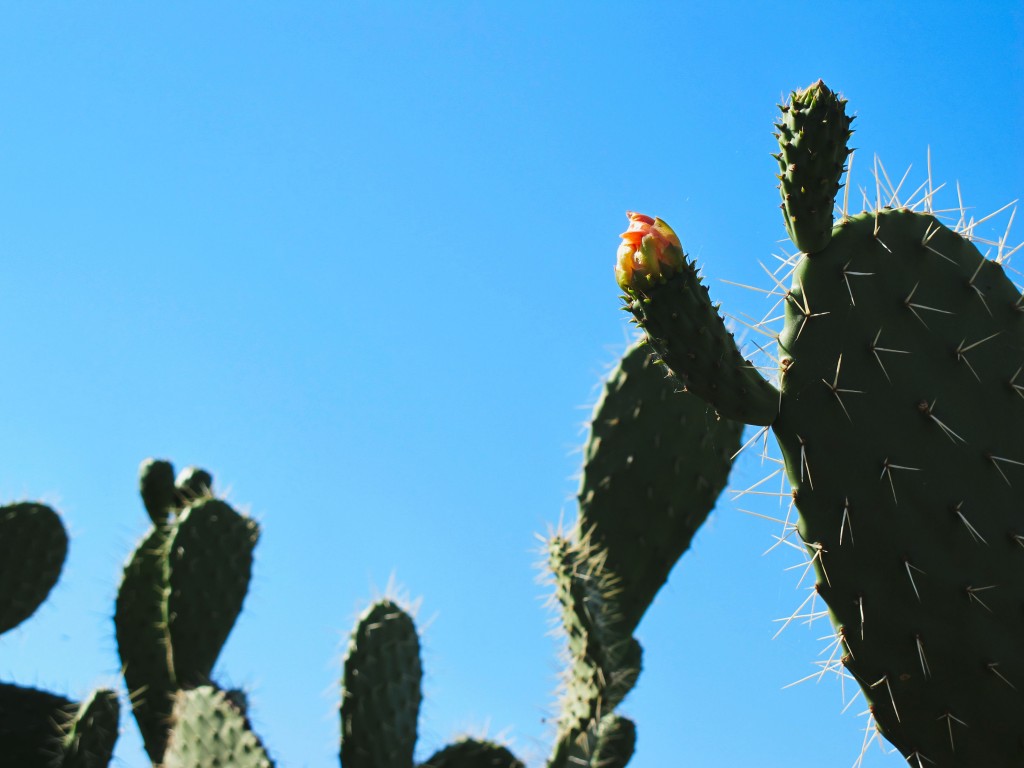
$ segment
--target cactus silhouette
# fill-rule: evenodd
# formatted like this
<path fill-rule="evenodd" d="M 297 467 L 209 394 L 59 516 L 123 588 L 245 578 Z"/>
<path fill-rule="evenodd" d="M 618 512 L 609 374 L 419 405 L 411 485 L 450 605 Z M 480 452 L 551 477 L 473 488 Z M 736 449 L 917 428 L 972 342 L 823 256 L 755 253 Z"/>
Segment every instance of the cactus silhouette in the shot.
<path fill-rule="evenodd" d="M 1024 670 L 1018 650 L 1024 645 L 1024 513 L 1017 500 L 1024 477 L 1024 331 L 1021 296 L 998 262 L 985 258 L 972 242 L 973 225 L 963 220 L 951 230 L 932 214 L 930 187 L 916 205 L 890 205 L 833 220 L 833 208 L 847 156 L 851 121 L 844 102 L 820 81 L 791 95 L 777 126 L 779 177 L 786 228 L 800 252 L 792 260 L 791 286 L 777 285 L 786 321 L 778 340 L 778 386 L 771 385 L 742 355 L 672 229 L 661 220 L 633 213 L 615 262 L 627 306 L 677 380 L 728 417 L 771 428 L 779 441 L 799 518 L 797 529 L 817 573 L 816 593 L 828 604 L 845 670 L 860 684 L 879 729 L 914 766 L 1009 766 L 1024 763 Z"/>
<path fill-rule="evenodd" d="M 0 687 L 0 763 L 27 768 L 101 768 L 108 764 L 118 735 L 119 706 L 115 692 L 104 689 L 94 691 L 84 702 L 76 703 L 51 692 L 2 683 Z M 59 516 L 52 508 L 38 503 L 24 502 L 0 507 L 0 634 L 18 626 L 42 604 L 58 580 L 68 551 L 68 537 Z"/>

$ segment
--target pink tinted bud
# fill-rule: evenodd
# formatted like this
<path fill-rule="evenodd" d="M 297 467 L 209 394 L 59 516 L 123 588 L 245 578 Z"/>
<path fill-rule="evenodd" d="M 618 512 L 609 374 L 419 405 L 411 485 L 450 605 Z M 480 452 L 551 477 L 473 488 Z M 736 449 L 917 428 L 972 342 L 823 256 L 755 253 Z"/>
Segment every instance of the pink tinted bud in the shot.
<path fill-rule="evenodd" d="M 635 288 L 663 277 L 670 277 L 686 262 L 679 239 L 672 229 L 661 219 L 634 212 L 627 212 L 630 223 L 626 231 L 621 234 L 622 242 L 617 251 L 615 268 L 617 281 L 623 289 Z"/>

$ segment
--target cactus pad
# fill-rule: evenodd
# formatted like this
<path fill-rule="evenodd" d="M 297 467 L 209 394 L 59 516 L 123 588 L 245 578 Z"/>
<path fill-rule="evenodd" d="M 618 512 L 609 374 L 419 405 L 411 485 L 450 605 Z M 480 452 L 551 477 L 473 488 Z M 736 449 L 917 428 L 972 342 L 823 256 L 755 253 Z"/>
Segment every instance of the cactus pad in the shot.
<path fill-rule="evenodd" d="M 626 632 L 631 633 L 710 512 L 727 481 L 733 456 L 740 448 L 743 424 L 717 416 L 700 397 L 678 390 L 662 365 L 655 364 L 649 345 L 634 342 L 608 378 L 592 419 L 590 435 L 584 450 L 584 468 L 579 497 L 578 538 L 588 538 L 592 548 L 606 551 L 608 569 L 618 578 L 620 593 L 618 601 Z"/>
<path fill-rule="evenodd" d="M 787 230 L 795 245 L 803 252 L 814 253 L 827 246 L 832 233 L 834 204 L 849 151 L 847 146 L 852 118 L 845 113 L 846 101 L 840 98 L 820 80 L 807 88 L 792 93 L 788 105 L 781 106 L 782 120 L 776 125 L 780 151 L 775 157 L 779 165 L 780 192 Z"/>
<path fill-rule="evenodd" d="M 340 712 L 341 720 L 341 763 L 348 768 L 412 768 L 420 703 L 422 674 L 419 638 L 412 617 L 392 600 L 383 599 L 369 607 L 360 618 L 351 637 L 344 663 Z"/>
<path fill-rule="evenodd" d="M 56 512 L 49 507 L 36 503 L 24 502 L 0 507 L 0 634 L 16 626 L 29 617 L 46 598 L 58 579 L 67 553 L 68 541 L 64 528 Z"/>
<path fill-rule="evenodd" d="M 225 693 L 211 686 L 201 686 L 191 690 L 176 693 L 171 723 L 171 733 L 168 740 L 163 768 L 212 768 L 221 766 L 235 768 L 273 768 L 273 764 L 245 716 Z"/>
<path fill-rule="evenodd" d="M 519 760 L 505 747 L 497 743 L 469 738 L 465 738 L 456 741 L 432 755 L 420 768 L 525 768 L 525 764 Z"/>
<path fill-rule="evenodd" d="M 827 601 L 847 652 L 844 662 L 863 687 L 881 731 L 906 755 L 920 755 L 929 765 L 1019 765 L 1024 759 L 1024 667 L 1019 650 L 1024 644 L 1021 602 L 1024 591 L 1024 515 L 1018 498 L 1024 483 L 1024 322 L 1020 295 L 998 265 L 985 259 L 972 244 L 928 215 L 895 209 L 860 215 L 838 227 L 824 251 L 799 259 L 780 345 L 783 355 L 782 406 L 775 426 L 801 515 L 799 529 L 818 570 L 817 592 Z"/>

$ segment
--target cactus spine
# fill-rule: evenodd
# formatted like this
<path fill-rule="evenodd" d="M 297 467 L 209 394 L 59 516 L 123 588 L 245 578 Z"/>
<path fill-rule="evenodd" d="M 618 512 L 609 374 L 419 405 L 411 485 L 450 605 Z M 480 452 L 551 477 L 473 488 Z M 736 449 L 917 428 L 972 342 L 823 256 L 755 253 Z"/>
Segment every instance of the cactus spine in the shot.
<path fill-rule="evenodd" d="M 724 412 L 747 411 L 750 423 L 770 424 L 780 444 L 800 519 L 797 528 L 817 572 L 817 591 L 829 607 L 847 671 L 859 682 L 880 730 L 915 766 L 1012 766 L 1024 761 L 1024 670 L 1017 651 L 1024 643 L 1020 606 L 1024 591 L 1024 519 L 1015 493 L 1024 463 L 1024 400 L 1018 377 L 1024 365 L 1023 300 L 998 263 L 985 259 L 964 233 L 948 229 L 928 212 L 897 206 L 843 217 L 833 229 L 831 215 L 850 131 L 844 103 L 820 82 L 792 96 L 779 127 L 781 187 L 786 225 L 798 248 L 779 343 L 780 374 L 775 408 L 747 408 L 748 396 L 709 401 Z M 693 362 L 686 353 L 706 354 L 701 336 L 710 333 L 726 343 L 720 331 L 709 331 L 710 301 L 694 305 L 676 277 L 647 277 L 642 258 L 626 254 L 633 271 L 624 285 L 627 304 L 664 360 L 687 386 L 696 381 L 694 371 L 713 371 L 691 387 L 695 392 L 729 385 L 739 352 Z"/>

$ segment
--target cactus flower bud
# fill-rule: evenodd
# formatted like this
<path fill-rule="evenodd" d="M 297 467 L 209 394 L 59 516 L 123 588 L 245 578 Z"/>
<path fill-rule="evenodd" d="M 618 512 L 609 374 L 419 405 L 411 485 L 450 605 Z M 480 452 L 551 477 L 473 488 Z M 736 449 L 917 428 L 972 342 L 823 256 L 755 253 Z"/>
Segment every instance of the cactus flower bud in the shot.
<path fill-rule="evenodd" d="M 686 263 L 679 239 L 673 230 L 661 219 L 634 212 L 626 212 L 631 224 L 622 235 L 622 242 L 617 251 L 615 271 L 618 283 L 625 290 L 640 287 L 640 280 L 645 284 L 672 276 Z"/>

